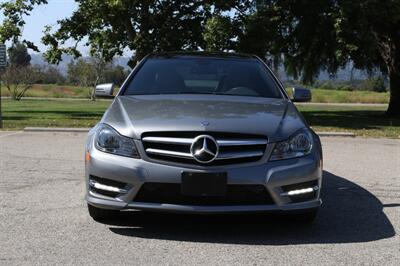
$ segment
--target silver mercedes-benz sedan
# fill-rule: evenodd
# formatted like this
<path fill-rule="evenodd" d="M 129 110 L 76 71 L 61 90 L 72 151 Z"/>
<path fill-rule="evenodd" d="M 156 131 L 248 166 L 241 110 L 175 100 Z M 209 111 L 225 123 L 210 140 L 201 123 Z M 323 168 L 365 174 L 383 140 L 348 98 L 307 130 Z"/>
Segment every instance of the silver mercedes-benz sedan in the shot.
<path fill-rule="evenodd" d="M 99 123 L 89 132 L 85 156 L 87 193 L 86 198 L 90 215 L 97 220 L 117 215 L 119 211 L 129 209 L 148 211 L 210 214 L 225 213 L 274 212 L 291 213 L 301 221 L 312 222 L 321 203 L 320 195 L 322 172 L 322 152 L 319 138 L 307 124 L 294 105 L 293 101 L 307 101 L 311 99 L 310 90 L 294 87 L 291 99 L 281 83 L 263 61 L 255 56 L 231 53 L 179 52 L 152 54 L 143 59 L 135 68 L 121 87 L 117 95 Z M 103 84 L 96 87 L 97 96 L 113 96 L 113 84 Z"/>

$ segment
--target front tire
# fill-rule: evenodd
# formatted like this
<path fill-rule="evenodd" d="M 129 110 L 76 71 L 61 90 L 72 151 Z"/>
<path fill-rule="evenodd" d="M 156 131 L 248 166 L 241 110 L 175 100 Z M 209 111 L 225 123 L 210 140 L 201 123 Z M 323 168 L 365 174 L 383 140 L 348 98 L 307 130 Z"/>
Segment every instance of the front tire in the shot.
<path fill-rule="evenodd" d="M 88 211 L 90 216 L 96 221 L 100 221 L 113 218 L 118 216 L 120 212 L 121 211 L 115 210 L 103 209 L 95 207 L 89 204 L 88 205 Z"/>

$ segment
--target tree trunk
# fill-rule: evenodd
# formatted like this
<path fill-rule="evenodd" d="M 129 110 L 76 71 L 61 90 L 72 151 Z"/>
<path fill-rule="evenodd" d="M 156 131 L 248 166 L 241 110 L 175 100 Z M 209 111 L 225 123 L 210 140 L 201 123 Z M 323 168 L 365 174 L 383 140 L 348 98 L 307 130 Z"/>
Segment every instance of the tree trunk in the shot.
<path fill-rule="evenodd" d="M 391 69 L 389 74 L 390 84 L 390 96 L 389 105 L 386 113 L 390 116 L 400 116 L 400 69 Z"/>
<path fill-rule="evenodd" d="M 91 101 L 96 101 L 96 97 L 95 90 L 96 92 L 96 87 L 94 87 L 91 92 L 91 98 L 90 96 Z"/>

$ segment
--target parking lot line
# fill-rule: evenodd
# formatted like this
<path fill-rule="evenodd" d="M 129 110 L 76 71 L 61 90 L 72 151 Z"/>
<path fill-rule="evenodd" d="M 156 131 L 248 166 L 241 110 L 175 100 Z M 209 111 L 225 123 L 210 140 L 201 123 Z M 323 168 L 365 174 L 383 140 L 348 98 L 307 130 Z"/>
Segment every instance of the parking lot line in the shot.
<path fill-rule="evenodd" d="M 0 133 L 0 138 L 2 138 L 15 135 L 22 133 L 24 131 L 18 131 L 16 132 L 10 133 L 2 135 Z"/>

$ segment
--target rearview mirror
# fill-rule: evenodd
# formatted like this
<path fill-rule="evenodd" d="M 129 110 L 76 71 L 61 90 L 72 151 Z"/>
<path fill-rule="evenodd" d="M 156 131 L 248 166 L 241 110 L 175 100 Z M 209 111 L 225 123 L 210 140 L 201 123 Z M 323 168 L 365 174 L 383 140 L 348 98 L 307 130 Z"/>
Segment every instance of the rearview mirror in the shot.
<path fill-rule="evenodd" d="M 295 102 L 307 102 L 311 101 L 312 97 L 311 92 L 309 89 L 297 87 L 294 87 L 292 90 L 292 101 Z"/>
<path fill-rule="evenodd" d="M 108 84 L 103 84 L 97 85 L 95 89 L 95 93 L 96 97 L 113 97 L 113 93 L 114 85 L 113 83 L 106 83 Z"/>

